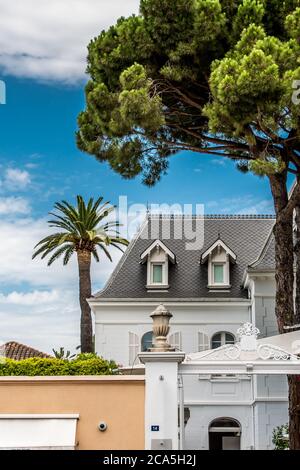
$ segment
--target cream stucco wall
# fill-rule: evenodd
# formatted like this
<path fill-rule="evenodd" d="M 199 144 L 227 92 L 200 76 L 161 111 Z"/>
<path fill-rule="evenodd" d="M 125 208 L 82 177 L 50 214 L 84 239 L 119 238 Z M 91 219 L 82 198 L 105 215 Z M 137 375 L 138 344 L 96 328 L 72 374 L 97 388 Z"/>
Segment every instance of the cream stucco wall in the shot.
<path fill-rule="evenodd" d="M 79 414 L 76 433 L 77 449 L 82 450 L 144 449 L 144 378 L 139 376 L 81 376 L 79 377 L 0 377 L 0 414 Z M 105 421 L 109 428 L 104 432 L 100 432 L 97 427 L 100 421 Z"/>

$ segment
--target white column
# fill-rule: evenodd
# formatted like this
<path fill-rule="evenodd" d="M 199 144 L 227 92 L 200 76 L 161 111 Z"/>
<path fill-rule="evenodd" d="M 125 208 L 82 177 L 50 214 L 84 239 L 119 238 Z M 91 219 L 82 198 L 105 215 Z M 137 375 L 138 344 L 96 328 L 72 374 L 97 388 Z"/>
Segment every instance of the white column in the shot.
<path fill-rule="evenodd" d="M 148 352 L 139 354 L 140 361 L 145 364 L 145 380 L 146 384 L 145 397 L 145 450 L 158 449 L 178 449 L 178 364 L 184 360 L 185 353 L 181 352 Z"/>

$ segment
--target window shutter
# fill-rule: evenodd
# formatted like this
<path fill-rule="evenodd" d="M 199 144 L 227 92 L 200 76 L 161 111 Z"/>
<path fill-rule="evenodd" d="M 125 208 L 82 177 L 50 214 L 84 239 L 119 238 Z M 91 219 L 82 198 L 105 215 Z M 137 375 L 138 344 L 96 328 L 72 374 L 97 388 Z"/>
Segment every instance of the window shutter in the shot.
<path fill-rule="evenodd" d="M 198 334 L 198 352 L 204 351 L 209 349 L 209 339 L 208 335 L 204 333 L 199 331 Z"/>
<path fill-rule="evenodd" d="M 172 348 L 176 348 L 174 349 L 177 350 L 181 351 L 182 349 L 181 332 L 175 332 L 169 336 L 169 343 Z"/>
<path fill-rule="evenodd" d="M 139 339 L 138 335 L 132 332 L 129 332 L 129 365 L 131 366 L 135 365 L 134 364 L 137 360 L 137 355 L 139 352 Z"/>

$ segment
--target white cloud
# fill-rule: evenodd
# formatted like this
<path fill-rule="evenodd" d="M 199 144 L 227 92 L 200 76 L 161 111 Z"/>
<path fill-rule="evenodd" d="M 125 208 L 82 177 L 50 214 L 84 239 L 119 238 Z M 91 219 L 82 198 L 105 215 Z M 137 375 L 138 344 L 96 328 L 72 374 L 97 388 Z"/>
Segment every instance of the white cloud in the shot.
<path fill-rule="evenodd" d="M 78 279 L 77 264 L 75 256 L 67 266 L 63 266 L 60 258 L 51 267 L 47 267 L 46 260 L 31 259 L 34 245 L 50 232 L 45 219 L 20 218 L 15 220 L 0 220 L 0 286 L 9 292 L 0 294 L 0 311 L 1 339 L 5 341 L 15 340 L 51 353 L 52 348 L 66 347 L 75 352 L 75 347 L 80 343 L 80 311 L 78 299 Z M 112 263 L 100 253 L 100 263 L 92 263 L 93 292 L 100 289 L 108 278 L 121 255 L 117 249 L 110 249 L 113 259 Z M 29 290 L 23 287 L 29 285 Z"/>
<path fill-rule="evenodd" d="M 54 230 L 48 228 L 46 219 L 41 219 L 35 220 L 30 218 L 26 219 L 23 218 L 12 221 L 4 220 L 0 221 L 0 283 L 11 284 L 17 285 L 25 282 L 34 287 L 45 288 L 54 288 L 58 286 L 68 288 L 77 288 L 78 281 L 77 266 L 75 255 L 67 266 L 63 266 L 60 258 L 48 268 L 46 260 L 37 259 L 31 260 L 35 244 Z M 92 273 L 95 289 L 96 289 L 105 282 L 112 270 L 115 263 L 120 257 L 119 251 L 113 248 L 111 248 L 114 264 L 103 256 L 100 263 L 92 263 Z"/>
<path fill-rule="evenodd" d="M 30 163 L 26 163 L 25 166 L 26 168 L 30 169 L 34 169 L 38 167 L 39 165 L 37 163 L 33 163 L 29 162 Z"/>
<path fill-rule="evenodd" d="M 17 76 L 34 78 L 48 81 L 57 80 L 69 83 L 74 83 L 83 78 L 86 65 L 87 46 L 90 40 L 116 21 L 121 16 L 127 16 L 138 11 L 139 0 L 15 0 L 11 2 L 0 0 L 1 19 L 0 42 L 0 66 L 4 73 Z"/>
<path fill-rule="evenodd" d="M 45 352 L 52 353 L 52 348 L 57 349 L 61 346 L 68 348 L 75 352 L 75 348 L 79 345 L 80 311 L 75 293 L 73 290 L 55 290 L 41 291 L 36 290 L 31 292 L 15 291 L 5 295 L 0 295 L 1 342 L 13 341 L 14 340 L 36 348 Z"/>
<path fill-rule="evenodd" d="M 29 214 L 31 209 L 28 200 L 21 197 L 1 197 L 0 200 L 0 214 L 2 215 Z"/>
<path fill-rule="evenodd" d="M 253 200 L 252 205 L 249 201 L 249 205 L 245 207 L 237 213 L 242 214 L 273 214 L 274 212 L 274 208 L 272 200 L 261 200 L 256 202 L 254 201 Z"/>
<path fill-rule="evenodd" d="M 219 200 L 215 200 L 209 201 L 205 204 L 205 208 L 208 208 L 210 212 L 225 214 L 251 214 L 255 215 L 262 214 L 274 214 L 274 208 L 271 199 L 260 200 L 255 197 L 251 195 L 244 195 L 246 196 L 231 198 L 222 198 Z"/>
<path fill-rule="evenodd" d="M 22 170 L 18 168 L 7 168 L 4 173 L 4 177 L 1 183 L 2 188 L 6 189 L 7 190 L 23 190 L 27 188 L 31 182 L 31 178 L 29 172 L 25 170 Z"/>
<path fill-rule="evenodd" d="M 0 293 L 0 304 L 10 304 L 26 306 L 35 306 L 38 304 L 46 304 L 58 301 L 59 299 L 59 295 L 58 291 L 54 289 L 55 290 L 47 291 L 40 290 L 42 291 L 35 290 L 31 292 L 21 292 L 13 291 L 6 295 Z"/>
<path fill-rule="evenodd" d="M 226 166 L 226 164 L 228 160 L 225 159 L 225 157 L 218 157 L 220 158 L 212 159 L 211 163 L 215 165 L 224 166 Z"/>

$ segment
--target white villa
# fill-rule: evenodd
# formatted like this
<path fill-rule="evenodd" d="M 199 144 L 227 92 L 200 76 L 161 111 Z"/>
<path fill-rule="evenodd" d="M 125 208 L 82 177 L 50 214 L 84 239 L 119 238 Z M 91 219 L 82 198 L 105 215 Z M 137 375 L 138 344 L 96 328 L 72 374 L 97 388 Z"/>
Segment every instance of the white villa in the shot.
<path fill-rule="evenodd" d="M 215 215 L 189 218 L 190 229 L 203 231 L 203 241 L 196 250 L 191 241 L 191 230 L 185 230 L 186 216 L 158 216 L 150 215 L 130 244 L 103 290 L 93 296 L 89 301 L 95 317 L 96 352 L 125 366 L 134 366 L 139 363 L 138 354 L 148 349 L 152 343 L 152 322 L 149 314 L 162 302 L 172 313 L 169 341 L 174 348 L 189 354 L 217 348 L 223 345 L 235 343 L 237 330 L 245 323 L 250 322 L 260 330 L 260 338 L 278 334 L 273 306 L 275 301 L 273 216 L 241 215 Z M 208 375 L 184 376 L 185 449 L 272 449 L 272 429 L 288 422 L 288 406 L 286 377 L 274 375 Z"/>

